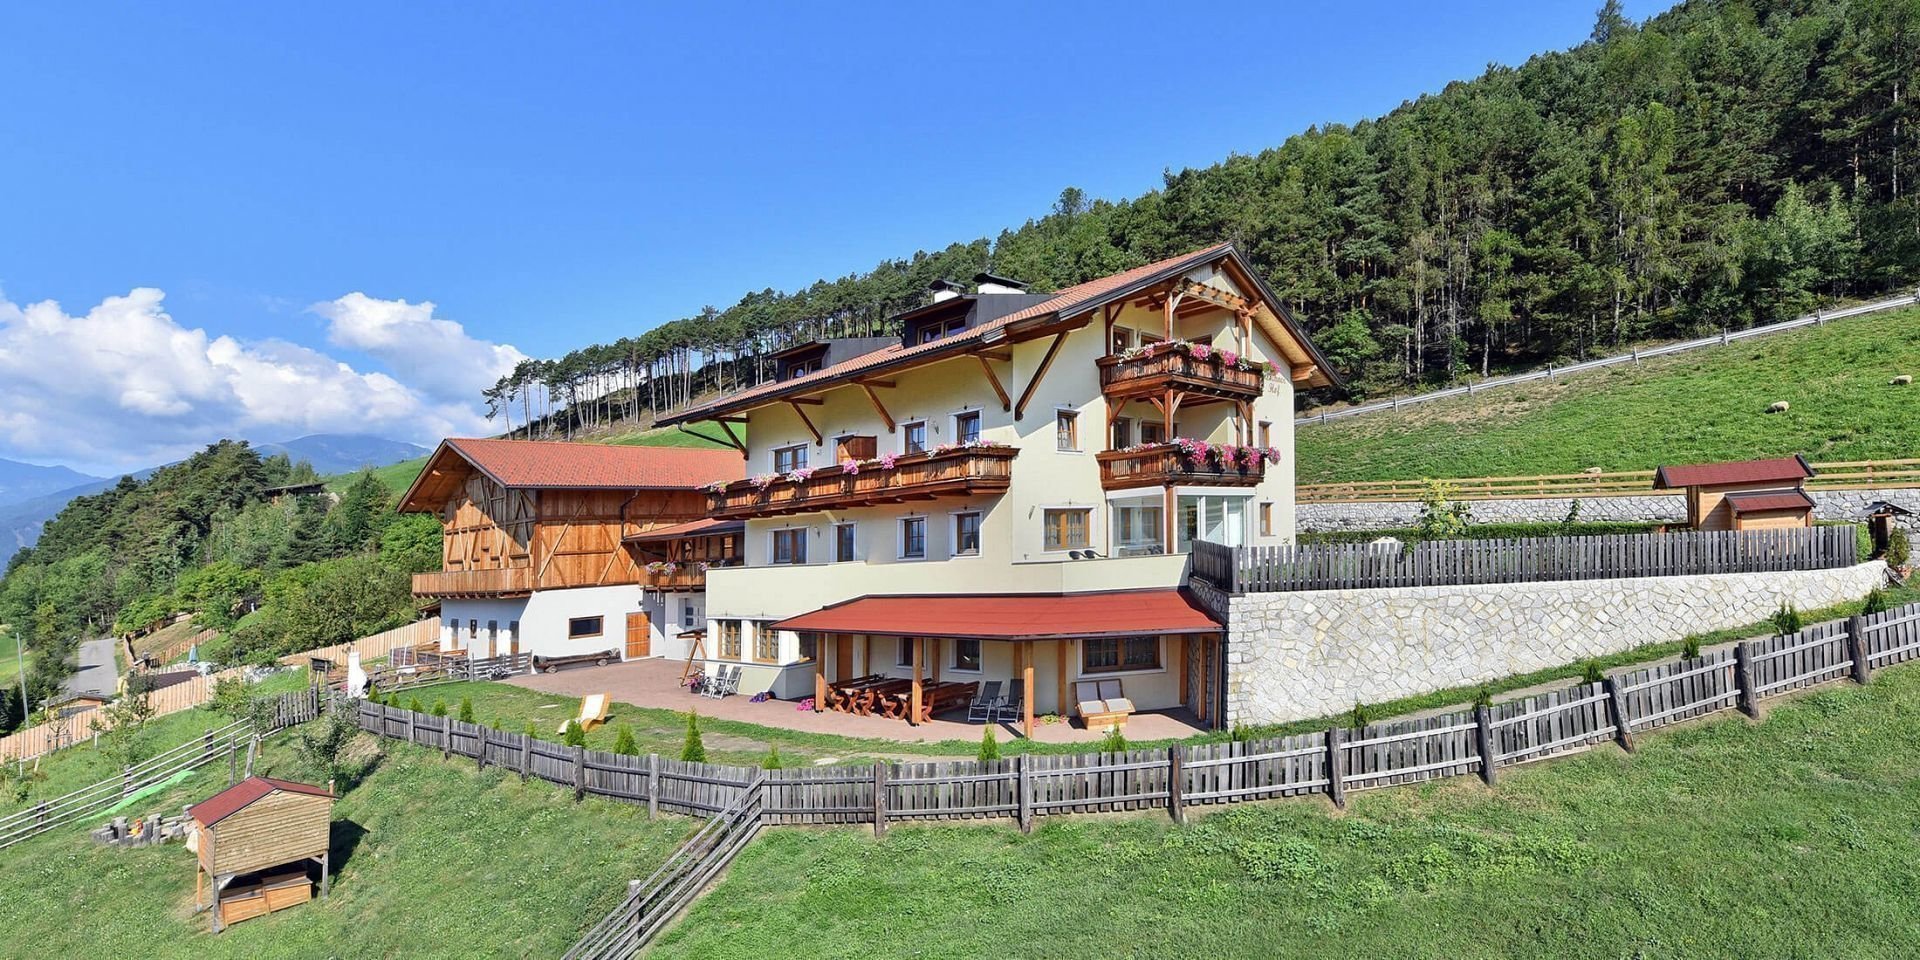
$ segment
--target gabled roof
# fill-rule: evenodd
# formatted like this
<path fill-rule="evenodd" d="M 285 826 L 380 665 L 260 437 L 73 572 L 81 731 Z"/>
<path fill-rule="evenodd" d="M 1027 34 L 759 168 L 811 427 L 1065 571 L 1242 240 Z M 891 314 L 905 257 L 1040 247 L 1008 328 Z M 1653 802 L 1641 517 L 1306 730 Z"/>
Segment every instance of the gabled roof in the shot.
<path fill-rule="evenodd" d="M 1666 489 L 1695 486 L 1797 481 L 1812 477 L 1816 473 L 1801 455 L 1790 457 L 1734 462 L 1663 466 L 1655 472 L 1654 489 Z"/>
<path fill-rule="evenodd" d="M 1815 505 L 1810 496 L 1799 490 L 1774 492 L 1770 491 L 1727 494 L 1724 499 L 1735 515 L 1787 510 L 1811 510 Z"/>
<path fill-rule="evenodd" d="M 1250 280 L 1275 314 L 1285 336 L 1268 335 L 1276 340 L 1287 339 L 1298 344 L 1317 366 L 1316 381 L 1337 387 L 1341 381 L 1287 310 L 1244 261 L 1231 243 L 1222 243 L 1063 289 L 1033 304 L 975 326 L 964 332 L 923 344 L 896 344 L 791 380 L 766 383 L 698 405 L 657 422 L 666 425 L 690 422 L 764 405 L 780 397 L 810 393 L 886 370 L 908 367 L 959 355 L 981 346 L 1003 342 L 1012 327 L 1084 313 L 1127 298 L 1141 290 L 1221 258 L 1231 259 Z"/>
<path fill-rule="evenodd" d="M 442 441 L 400 502 L 400 511 L 428 509 L 419 497 L 457 461 L 462 461 L 508 489 L 571 489 L 660 490 L 695 489 L 717 481 L 742 480 L 746 471 L 740 454 L 733 450 L 492 439 L 449 439 Z"/>
<path fill-rule="evenodd" d="M 211 826 L 277 791 L 295 793 L 332 799 L 331 793 L 324 787 L 260 776 L 252 776 L 189 808 L 189 815 L 202 825 Z"/>
<path fill-rule="evenodd" d="M 1153 589 L 1065 594 L 869 595 L 773 623 L 772 629 L 824 633 L 852 633 L 873 635 L 1005 640 L 1215 633 L 1223 626 L 1180 589 Z"/>

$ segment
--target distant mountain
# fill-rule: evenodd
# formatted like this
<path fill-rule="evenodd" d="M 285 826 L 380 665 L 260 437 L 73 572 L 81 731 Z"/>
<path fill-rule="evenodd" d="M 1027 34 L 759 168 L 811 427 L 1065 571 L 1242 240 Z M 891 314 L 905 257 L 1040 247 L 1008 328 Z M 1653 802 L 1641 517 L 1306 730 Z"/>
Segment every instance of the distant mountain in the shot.
<path fill-rule="evenodd" d="M 429 452 L 428 448 L 412 443 L 365 434 L 316 434 L 282 442 L 257 443 L 253 445 L 262 455 L 285 454 L 295 462 L 306 460 L 322 476 L 356 471 L 364 467 L 378 467 L 422 456 Z"/>
<path fill-rule="evenodd" d="M 0 506 L 0 554 L 9 557 L 19 549 L 31 546 L 36 542 L 45 523 L 59 513 L 72 499 L 105 491 L 119 482 L 119 477 L 98 479 L 13 503 Z M 144 479 L 160 468 L 154 467 L 130 473 L 135 479 Z"/>
<path fill-rule="evenodd" d="M 0 506 L 15 504 L 65 489 L 99 481 L 102 479 L 61 466 L 43 466 L 0 459 Z"/>

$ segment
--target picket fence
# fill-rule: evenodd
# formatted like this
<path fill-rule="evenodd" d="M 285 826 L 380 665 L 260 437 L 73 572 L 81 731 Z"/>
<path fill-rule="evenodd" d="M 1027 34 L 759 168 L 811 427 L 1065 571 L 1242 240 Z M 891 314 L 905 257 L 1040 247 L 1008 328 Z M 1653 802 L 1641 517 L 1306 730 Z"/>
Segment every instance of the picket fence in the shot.
<path fill-rule="evenodd" d="M 1378 412 L 1386 412 L 1452 397 L 1472 395 L 1489 390 L 1624 364 L 1636 364 L 1642 360 L 1705 348 L 1728 345 L 1734 342 L 1823 324 L 1827 322 L 1920 304 L 1920 290 L 1850 307 L 1822 310 L 1787 321 L 1642 349 L 1636 349 L 1624 354 L 1561 366 L 1552 365 L 1525 373 L 1487 379 L 1462 386 L 1320 413 L 1295 419 L 1296 428 Z"/>
<path fill-rule="evenodd" d="M 1510 583 L 1832 569 L 1859 563 L 1858 529 L 1850 524 L 1804 528 L 1749 531 L 1693 531 L 1669 533 L 1475 540 L 1435 540 L 1408 546 L 1340 543 L 1281 546 L 1229 547 L 1200 540 L 1193 543 L 1193 574 L 1230 593 L 1299 591 Z"/>
<path fill-rule="evenodd" d="M 60 797 L 38 803 L 0 818 L 0 850 L 63 825 L 94 816 L 140 790 L 163 782 L 184 771 L 197 769 L 226 756 L 232 764 L 250 740 L 316 718 L 325 707 L 324 691 L 317 687 L 307 691 L 285 694 L 276 699 L 265 730 L 255 730 L 251 719 L 244 719 L 207 732 L 134 765 L 125 767 L 120 776 L 108 778 Z"/>

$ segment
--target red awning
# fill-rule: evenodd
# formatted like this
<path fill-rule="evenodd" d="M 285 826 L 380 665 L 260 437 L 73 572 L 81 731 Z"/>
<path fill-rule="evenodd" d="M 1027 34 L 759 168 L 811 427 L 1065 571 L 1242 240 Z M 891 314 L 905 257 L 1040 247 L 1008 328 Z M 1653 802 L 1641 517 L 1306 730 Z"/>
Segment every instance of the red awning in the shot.
<path fill-rule="evenodd" d="M 1812 509 L 1815 505 L 1811 498 L 1803 492 L 1795 490 L 1778 492 L 1738 493 L 1725 495 L 1725 499 L 1734 514 L 1750 514 L 1760 512 Z"/>
<path fill-rule="evenodd" d="M 862 597 L 773 623 L 772 628 L 804 632 L 1000 640 L 1035 640 L 1084 637 L 1218 633 L 1223 626 L 1179 589 L 1164 589 L 1071 594 L 903 595 Z"/>

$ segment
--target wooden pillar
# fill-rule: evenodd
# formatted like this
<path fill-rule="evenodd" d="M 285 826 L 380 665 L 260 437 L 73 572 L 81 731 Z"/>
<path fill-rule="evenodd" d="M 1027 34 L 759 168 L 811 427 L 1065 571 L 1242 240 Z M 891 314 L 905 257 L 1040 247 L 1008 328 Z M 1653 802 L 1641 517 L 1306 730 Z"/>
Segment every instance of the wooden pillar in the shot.
<path fill-rule="evenodd" d="M 658 805 L 660 790 L 660 756 L 656 753 L 650 753 L 648 759 L 648 776 L 647 799 L 648 819 L 653 819 L 657 817 Z"/>
<path fill-rule="evenodd" d="M 1071 641 L 1063 638 L 1055 641 L 1057 660 L 1057 690 L 1056 715 L 1065 720 L 1070 717 L 1072 708 L 1068 699 L 1068 648 Z"/>
<path fill-rule="evenodd" d="M 1346 750 L 1344 746 L 1345 730 L 1337 725 L 1328 729 L 1326 740 L 1328 749 L 1327 764 L 1328 783 L 1327 787 L 1330 798 L 1336 807 L 1345 808 L 1345 771 Z"/>
<path fill-rule="evenodd" d="M 1175 653 L 1172 659 L 1172 664 L 1177 672 L 1178 694 L 1178 702 L 1182 705 L 1190 707 L 1189 672 L 1186 664 L 1188 639 L 1186 635 L 1178 635 L 1174 637 Z"/>
<path fill-rule="evenodd" d="M 1608 694 L 1608 703 L 1616 729 L 1616 740 L 1624 751 L 1631 753 L 1635 750 L 1630 724 L 1630 711 L 1617 677 L 1610 676 L 1605 679 L 1605 688 Z"/>
<path fill-rule="evenodd" d="M 330 851 L 323 853 L 320 859 L 322 870 L 322 875 L 320 883 L 320 895 L 323 899 L 328 897 L 330 889 Z"/>
<path fill-rule="evenodd" d="M 874 765 L 873 799 L 874 803 L 874 830 L 876 837 L 885 835 L 886 830 L 887 809 L 886 796 L 888 773 L 888 762 L 884 760 L 877 760 Z"/>
<path fill-rule="evenodd" d="M 1025 640 L 1020 643 L 1019 649 L 1022 666 L 1023 698 L 1023 737 L 1031 741 L 1034 724 L 1034 701 L 1035 697 L 1033 641 Z"/>
<path fill-rule="evenodd" d="M 825 675 L 826 645 L 823 638 L 831 635 L 822 635 L 816 641 L 815 664 L 815 678 L 814 711 L 819 712 L 823 710 L 827 700 L 827 689 Z"/>
<path fill-rule="evenodd" d="M 209 875 L 210 891 L 212 932 L 216 934 L 221 933 L 224 927 L 221 914 L 221 886 L 217 876 Z"/>
<path fill-rule="evenodd" d="M 1184 796 L 1183 746 L 1176 744 L 1169 748 L 1169 769 L 1168 788 L 1170 817 L 1176 823 L 1184 823 Z"/>
<path fill-rule="evenodd" d="M 1755 692 L 1750 645 L 1745 641 L 1736 643 L 1734 675 L 1738 697 L 1737 703 L 1739 710 L 1751 718 L 1758 718 L 1759 714 L 1758 697 Z"/>
<path fill-rule="evenodd" d="M 939 638 L 931 638 L 927 640 L 929 652 L 927 659 L 929 671 L 929 683 L 939 683 L 940 662 L 944 654 L 943 647 L 943 640 Z"/>
<path fill-rule="evenodd" d="M 922 702 L 923 690 L 922 686 L 923 666 L 926 656 L 926 638 L 917 638 L 909 643 L 912 660 L 912 675 L 909 699 L 909 713 L 908 720 L 911 725 L 918 725 Z"/>

